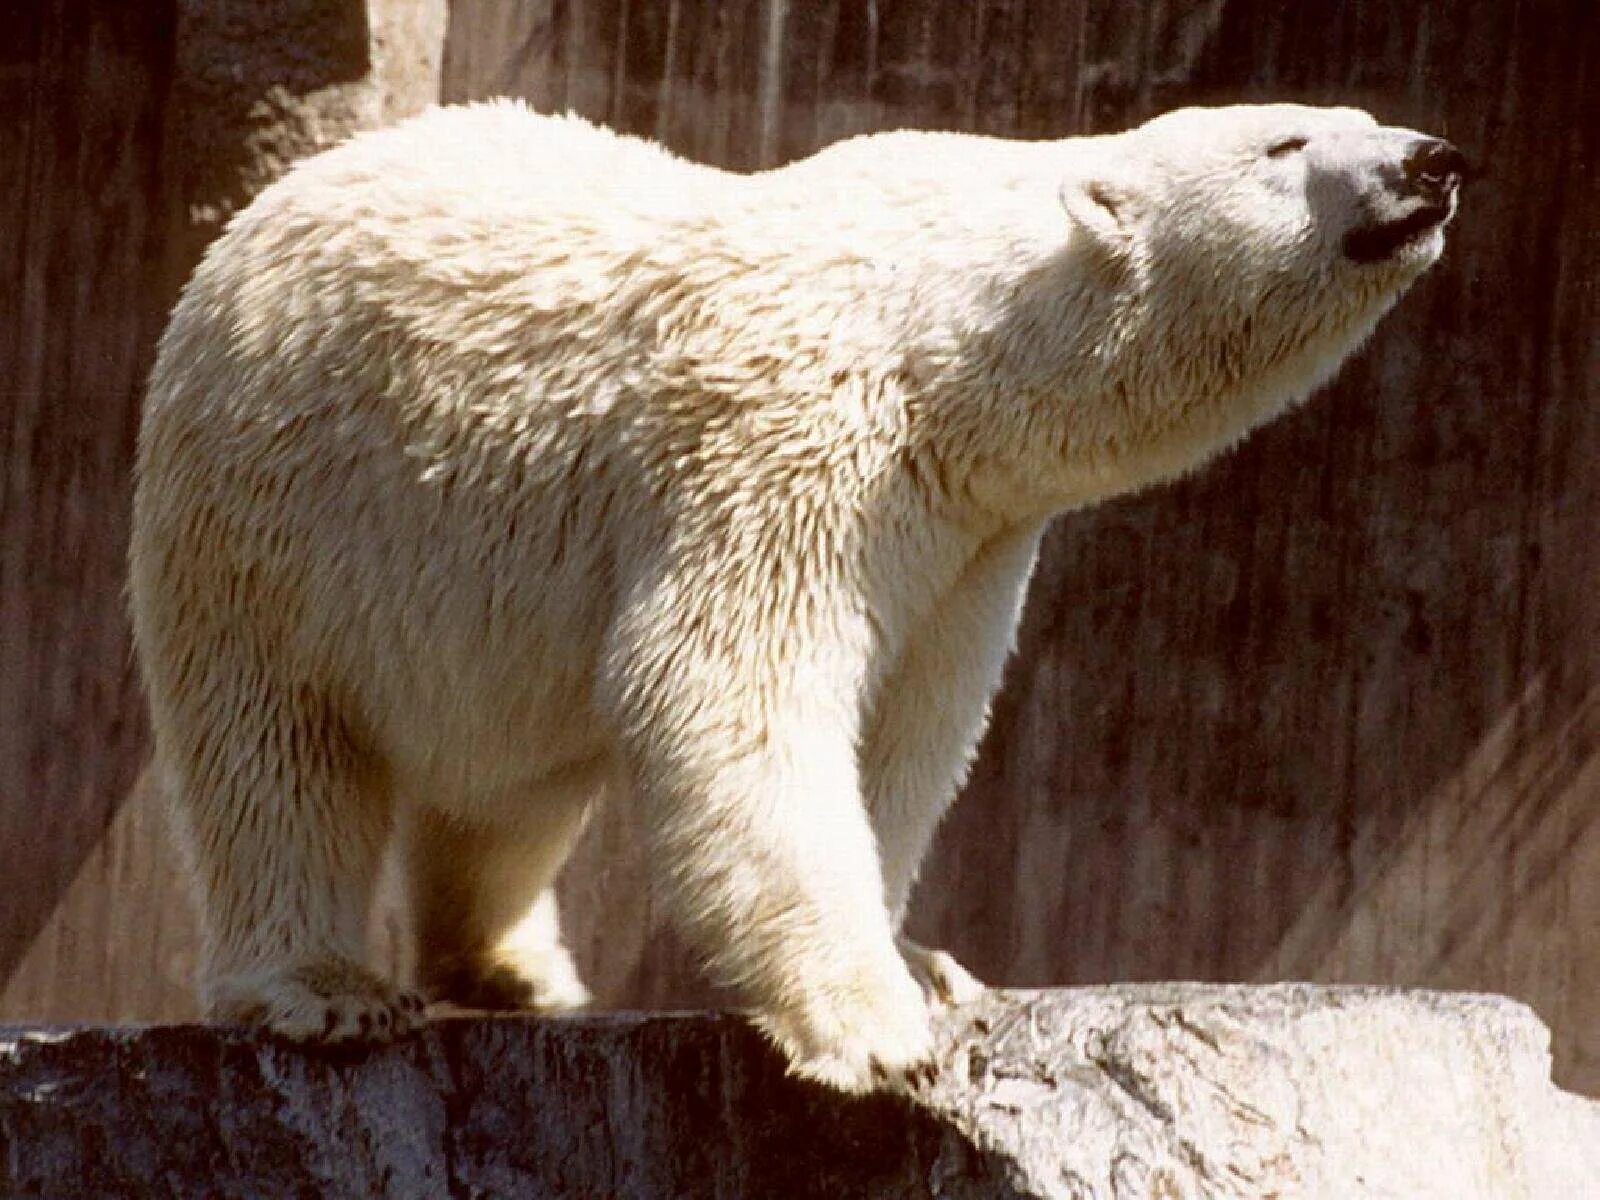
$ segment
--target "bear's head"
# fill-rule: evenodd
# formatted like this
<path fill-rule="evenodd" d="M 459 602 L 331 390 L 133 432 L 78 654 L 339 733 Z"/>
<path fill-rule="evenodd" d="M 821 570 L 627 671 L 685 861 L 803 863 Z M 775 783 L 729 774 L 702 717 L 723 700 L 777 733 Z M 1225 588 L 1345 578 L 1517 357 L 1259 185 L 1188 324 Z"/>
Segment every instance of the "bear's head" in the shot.
<path fill-rule="evenodd" d="M 1122 134 L 1059 142 L 1057 196 L 1069 219 L 1069 237 L 1038 277 L 1045 282 L 1005 343 L 1011 351 L 1047 342 L 1038 332 L 1053 322 L 1069 339 L 1067 383 L 1057 394 L 1084 397 L 1067 415 L 1061 452 L 1094 475 L 1115 468 L 1128 487 L 1183 472 L 1325 381 L 1410 283 L 1439 257 L 1467 163 L 1447 141 L 1379 123 L 1356 109 L 1272 105 L 1177 110 Z M 1057 296 L 1053 312 L 1041 296 Z"/>
<path fill-rule="evenodd" d="M 1183 109 L 1158 117 L 1123 135 L 1077 143 L 1086 150 L 1059 190 L 1064 208 L 1099 250 L 1168 281 L 1196 270 L 1225 278 L 1228 288 L 1275 286 L 1281 279 L 1305 280 L 1365 293 L 1391 291 L 1414 277 L 1438 258 L 1443 246 L 1443 227 L 1455 211 L 1457 189 L 1468 168 L 1461 152 L 1444 140 L 1400 128 L 1384 127 L 1359 109 L 1274 105 Z"/>

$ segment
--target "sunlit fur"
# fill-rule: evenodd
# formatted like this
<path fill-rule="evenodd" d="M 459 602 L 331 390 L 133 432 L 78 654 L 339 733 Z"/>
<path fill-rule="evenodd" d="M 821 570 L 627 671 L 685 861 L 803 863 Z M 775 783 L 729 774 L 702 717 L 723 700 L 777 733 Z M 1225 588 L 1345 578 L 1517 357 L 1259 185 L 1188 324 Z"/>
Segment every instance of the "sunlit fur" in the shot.
<path fill-rule="evenodd" d="M 1325 379 L 1443 244 L 1434 232 L 1380 267 L 1343 261 L 1338 238 L 1370 213 L 1378 164 L 1402 136 L 1353 111 L 1280 107 L 1182 111 L 1120 136 L 1030 143 L 921 132 L 858 137 L 784 169 L 743 177 L 685 163 L 650 144 L 504 103 L 438 110 L 302 163 L 237 217 L 194 273 L 163 339 L 140 438 L 131 600 L 162 774 L 190 852 L 207 931 L 201 973 L 208 1011 L 304 1038 L 376 1036 L 405 1023 L 392 986 L 358 966 L 378 857 L 396 829 L 409 835 L 423 981 L 514 975 L 537 1005 L 585 999 L 558 937 L 548 887 L 596 794 L 606 793 L 647 836 L 658 895 L 718 978 L 741 989 L 798 1072 L 856 1091 L 916 1070 L 931 1048 L 925 995 L 965 995 L 973 981 L 946 957 L 895 939 L 920 858 L 965 773 L 1016 625 L 1045 519 L 1196 467 Z M 1266 155 L 1286 133 L 1308 137 L 1304 153 Z"/>

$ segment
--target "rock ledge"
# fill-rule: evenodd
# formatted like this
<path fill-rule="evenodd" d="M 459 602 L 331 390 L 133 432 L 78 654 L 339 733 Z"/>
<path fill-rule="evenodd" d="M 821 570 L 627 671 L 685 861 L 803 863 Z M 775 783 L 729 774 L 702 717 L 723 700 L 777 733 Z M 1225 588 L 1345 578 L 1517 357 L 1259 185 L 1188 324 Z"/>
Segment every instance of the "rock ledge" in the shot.
<path fill-rule="evenodd" d="M 1600 1104 L 1558 1091 L 1549 1081 L 1548 1031 L 1526 1007 L 1496 996 L 1301 986 L 1142 985 L 994 994 L 945 1018 L 942 1078 L 915 1098 L 844 1099 L 785 1077 L 781 1063 L 737 1017 L 717 1014 L 609 1014 L 567 1019 L 463 1018 L 438 1021 L 412 1042 L 356 1058 L 332 1058 L 259 1042 L 238 1031 L 191 1026 L 68 1029 L 0 1028 L 0 1194 L 9 1197 L 195 1196 L 456 1197 L 1054 1197 L 1091 1198 L 1286 1197 L 1535 1200 L 1600 1194 Z"/>

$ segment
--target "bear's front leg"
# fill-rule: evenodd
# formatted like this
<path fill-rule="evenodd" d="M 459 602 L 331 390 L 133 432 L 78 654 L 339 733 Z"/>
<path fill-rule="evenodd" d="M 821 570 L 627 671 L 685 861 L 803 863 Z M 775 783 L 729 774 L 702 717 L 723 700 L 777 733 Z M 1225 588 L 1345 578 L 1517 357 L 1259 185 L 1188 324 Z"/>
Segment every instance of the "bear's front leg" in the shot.
<path fill-rule="evenodd" d="M 687 596 L 674 592 L 632 604 L 608 657 L 615 672 L 611 685 L 635 799 L 645 827 L 653 880 L 676 923 L 718 980 L 750 997 L 756 1023 L 786 1055 L 795 1073 L 853 1093 L 899 1085 L 932 1072 L 928 1007 L 896 945 L 871 825 L 862 800 L 856 756 L 859 691 L 866 662 L 861 630 L 845 618 L 769 626 L 721 594 L 722 613 L 688 618 L 677 607 Z"/>

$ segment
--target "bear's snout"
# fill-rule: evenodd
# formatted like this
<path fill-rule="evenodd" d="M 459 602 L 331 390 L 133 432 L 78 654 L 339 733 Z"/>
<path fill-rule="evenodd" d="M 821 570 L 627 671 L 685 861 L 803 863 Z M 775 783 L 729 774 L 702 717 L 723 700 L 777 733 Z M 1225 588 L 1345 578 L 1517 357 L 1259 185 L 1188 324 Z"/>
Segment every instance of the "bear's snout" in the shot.
<path fill-rule="evenodd" d="M 1406 190 L 1430 203 L 1443 204 L 1447 202 L 1450 194 L 1468 177 L 1470 170 L 1466 157 L 1458 148 L 1443 139 L 1426 137 L 1413 144 L 1402 163 L 1402 178 Z"/>
<path fill-rule="evenodd" d="M 1376 186 L 1367 188 L 1361 206 L 1363 219 L 1345 234 L 1343 244 L 1344 255 L 1357 263 L 1370 264 L 1389 261 L 1451 218 L 1455 210 L 1457 189 L 1472 172 L 1466 156 L 1455 145 L 1443 139 L 1403 130 L 1379 130 L 1380 161 L 1376 169 Z"/>

